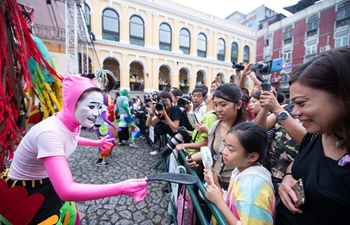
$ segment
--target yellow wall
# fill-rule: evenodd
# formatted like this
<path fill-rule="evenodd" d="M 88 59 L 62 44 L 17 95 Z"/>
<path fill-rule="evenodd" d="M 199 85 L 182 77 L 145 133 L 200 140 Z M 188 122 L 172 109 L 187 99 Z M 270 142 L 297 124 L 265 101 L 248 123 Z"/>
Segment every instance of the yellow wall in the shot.
<path fill-rule="evenodd" d="M 96 71 L 106 58 L 112 58 L 118 62 L 120 66 L 120 72 L 121 88 L 129 88 L 129 82 L 130 64 L 135 61 L 144 67 L 142 73 L 145 80 L 145 91 L 155 90 L 158 89 L 158 79 L 160 67 L 165 64 L 170 70 L 169 78 L 171 86 L 179 86 L 179 72 L 181 68 L 185 68 L 189 73 L 188 81 L 191 91 L 197 82 L 196 75 L 199 70 L 204 72 L 204 82 L 208 87 L 218 73 L 224 74 L 225 83 L 230 81 L 230 76 L 234 74 L 230 60 L 231 54 L 231 44 L 234 40 L 239 45 L 238 62 L 243 61 L 243 49 L 246 44 L 250 49 L 250 62 L 254 62 L 255 56 L 255 31 L 229 21 L 182 6 L 167 0 L 127 1 L 87 0 L 86 2 L 91 9 L 91 23 L 92 31 L 96 37 L 95 45 L 97 58 L 91 47 L 89 55 L 93 62 L 92 70 Z M 102 39 L 102 11 L 107 8 L 113 9 L 118 13 L 120 22 L 119 25 L 120 41 L 116 42 Z M 129 18 L 134 15 L 138 15 L 144 20 L 145 26 L 145 46 L 131 45 L 129 42 Z M 172 51 L 159 50 L 159 25 L 163 22 L 168 23 L 172 30 Z M 185 55 L 179 49 L 179 35 L 181 28 L 186 28 L 190 31 L 191 39 L 190 55 Z M 197 37 L 200 32 L 204 33 L 207 38 L 207 58 L 202 58 L 197 56 Z M 218 61 L 216 56 L 217 52 L 217 40 L 222 37 L 226 42 L 225 55 L 225 61 Z M 65 52 L 64 43 L 60 45 L 53 45 L 46 43 L 49 50 L 53 52 Z M 250 90 L 253 85 L 251 81 L 247 86 Z M 150 76 L 148 81 L 146 76 L 147 72 Z"/>

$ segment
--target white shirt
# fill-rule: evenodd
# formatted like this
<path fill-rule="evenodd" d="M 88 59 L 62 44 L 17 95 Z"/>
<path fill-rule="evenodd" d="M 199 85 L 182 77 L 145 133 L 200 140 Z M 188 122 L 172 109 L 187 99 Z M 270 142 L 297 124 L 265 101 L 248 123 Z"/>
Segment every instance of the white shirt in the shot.
<path fill-rule="evenodd" d="M 206 112 L 206 108 L 207 108 L 204 100 L 195 110 L 193 107 L 193 103 L 191 106 L 191 110 L 196 116 L 199 122 L 200 121 L 201 121 L 202 118 Z"/>
<path fill-rule="evenodd" d="M 74 133 L 64 126 L 62 122 L 55 116 L 52 116 L 32 127 L 22 140 L 15 152 L 15 156 L 11 165 L 9 172 L 9 178 L 15 180 L 37 180 L 47 178 L 48 175 L 43 163 L 40 159 L 45 157 L 65 155 L 66 158 L 74 152 L 77 146 L 80 130 L 80 128 L 78 133 Z"/>

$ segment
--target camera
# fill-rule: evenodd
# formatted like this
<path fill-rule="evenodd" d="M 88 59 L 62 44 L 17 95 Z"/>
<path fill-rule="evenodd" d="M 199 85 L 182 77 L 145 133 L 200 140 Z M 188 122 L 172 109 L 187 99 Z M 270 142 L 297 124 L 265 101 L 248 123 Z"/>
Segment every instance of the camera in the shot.
<path fill-rule="evenodd" d="M 257 76 L 263 75 L 282 70 L 283 66 L 284 59 L 282 58 L 277 58 L 279 59 L 272 60 L 265 62 L 258 62 L 252 65 L 251 70 L 254 71 Z M 259 80 L 259 77 L 258 78 Z"/>
<path fill-rule="evenodd" d="M 245 66 L 244 68 L 243 63 L 240 63 L 232 62 L 232 67 L 233 69 L 244 70 Z"/>
<path fill-rule="evenodd" d="M 180 98 L 179 97 L 177 104 L 179 107 L 185 107 L 186 104 L 191 101 L 191 98 L 188 96 L 184 96 Z"/>
<path fill-rule="evenodd" d="M 270 91 L 271 88 L 270 77 L 269 75 L 273 72 L 279 71 L 282 70 L 283 66 L 284 59 L 282 58 L 278 58 L 280 59 L 277 59 L 265 62 L 259 62 L 252 65 L 251 70 L 254 71 L 257 78 L 258 79 L 262 82 L 261 86 L 264 92 L 265 91 Z"/>
<path fill-rule="evenodd" d="M 161 147 L 160 153 L 162 156 L 167 157 L 171 154 L 173 150 L 176 146 L 177 144 L 182 143 L 183 140 L 185 143 L 189 143 L 191 141 L 191 137 L 189 133 L 182 127 L 179 127 L 177 132 L 174 137 L 171 138 L 167 144 L 167 145 L 162 148 Z"/>
<path fill-rule="evenodd" d="M 155 107 L 157 111 L 162 111 L 165 106 L 165 102 L 163 100 L 159 100 L 156 105 Z"/>
<path fill-rule="evenodd" d="M 151 96 L 149 94 L 145 94 L 144 96 L 144 100 L 146 104 L 147 103 L 151 101 Z"/>

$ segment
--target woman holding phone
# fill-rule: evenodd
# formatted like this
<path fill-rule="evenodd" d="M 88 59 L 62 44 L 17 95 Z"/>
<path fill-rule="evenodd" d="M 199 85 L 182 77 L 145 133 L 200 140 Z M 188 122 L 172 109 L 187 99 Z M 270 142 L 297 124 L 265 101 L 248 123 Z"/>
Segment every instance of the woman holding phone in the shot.
<path fill-rule="evenodd" d="M 318 55 L 299 68 L 290 80 L 290 96 L 294 106 L 293 114 L 299 117 L 307 132 L 301 143 L 299 153 L 289 166 L 279 189 L 279 193 L 282 201 L 277 207 L 277 219 L 276 224 L 304 225 L 349 224 L 350 200 L 350 105 L 350 93 L 349 89 L 350 81 L 350 47 L 344 47 L 331 50 Z M 303 182 L 305 203 L 303 204 L 292 189 L 300 178 Z"/>

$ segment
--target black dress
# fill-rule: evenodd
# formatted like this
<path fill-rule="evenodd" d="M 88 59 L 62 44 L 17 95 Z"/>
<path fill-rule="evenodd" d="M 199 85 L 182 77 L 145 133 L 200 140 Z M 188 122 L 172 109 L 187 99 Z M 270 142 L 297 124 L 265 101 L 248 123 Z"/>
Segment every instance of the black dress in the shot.
<path fill-rule="evenodd" d="M 307 134 L 301 143 L 299 152 L 294 161 L 292 172 L 294 179 L 303 178 L 305 194 L 305 204 L 300 208 L 304 214 L 293 214 L 280 202 L 277 207 L 277 215 L 275 224 L 312 225 L 323 225 L 335 224 L 337 225 L 350 224 L 350 164 L 343 166 L 339 166 L 338 162 L 324 155 L 322 143 L 322 135 L 317 135 L 310 142 L 311 134 Z"/>

